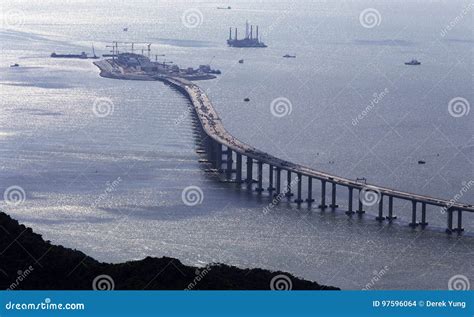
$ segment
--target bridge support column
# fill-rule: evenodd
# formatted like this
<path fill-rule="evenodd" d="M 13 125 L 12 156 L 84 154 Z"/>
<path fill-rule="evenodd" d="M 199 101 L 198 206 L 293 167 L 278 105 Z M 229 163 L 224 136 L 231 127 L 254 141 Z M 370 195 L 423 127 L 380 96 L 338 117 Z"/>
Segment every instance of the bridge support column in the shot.
<path fill-rule="evenodd" d="M 359 189 L 358 201 L 358 205 L 357 214 L 360 216 L 366 212 L 363 209 L 363 203 L 361 197 L 361 193 L 362 189 Z"/>
<path fill-rule="evenodd" d="M 453 211 L 454 211 L 450 206 L 447 210 L 447 226 L 446 233 L 451 234 L 453 231 Z"/>
<path fill-rule="evenodd" d="M 289 198 L 293 196 L 293 193 L 291 191 L 291 182 L 292 184 L 291 175 L 291 171 L 287 170 L 287 178 L 286 191 L 285 196 Z"/>
<path fill-rule="evenodd" d="M 215 156 L 214 141 L 210 140 L 209 139 L 206 143 L 206 147 L 207 155 L 208 159 L 211 164 L 211 167 L 215 168 L 216 166 Z"/>
<path fill-rule="evenodd" d="M 391 221 L 397 218 L 397 217 L 393 215 L 393 197 L 391 196 L 389 196 L 389 211 L 387 219 L 390 221 Z"/>
<path fill-rule="evenodd" d="M 453 231 L 455 231 L 459 234 L 463 232 L 465 230 L 462 227 L 462 210 L 458 209 L 457 212 L 457 228 L 453 229 Z"/>
<path fill-rule="evenodd" d="M 336 194 L 337 196 L 336 189 L 336 183 L 331 183 L 332 187 L 331 194 L 331 201 L 330 208 L 334 209 L 339 207 L 336 203 Z"/>
<path fill-rule="evenodd" d="M 419 222 L 419 224 L 421 227 L 422 228 L 426 227 L 428 224 L 428 222 L 426 222 L 426 203 L 422 202 L 422 211 L 421 222 Z"/>
<path fill-rule="evenodd" d="M 267 189 L 271 194 L 275 189 L 273 186 L 274 176 L 273 177 L 274 167 L 271 165 L 269 165 L 269 185 Z"/>
<path fill-rule="evenodd" d="M 302 203 L 303 201 L 301 197 L 302 197 L 302 174 L 298 173 L 297 176 L 297 199 L 295 199 L 295 201 L 298 205 Z"/>
<path fill-rule="evenodd" d="M 229 147 L 227 150 L 226 165 L 226 176 L 227 180 L 231 180 L 232 178 L 233 157 L 232 151 Z"/>
<path fill-rule="evenodd" d="M 251 189 L 253 181 L 253 159 L 249 157 L 247 157 L 246 165 L 247 169 L 246 183 L 248 188 Z"/>
<path fill-rule="evenodd" d="M 308 196 L 306 200 L 307 203 L 310 204 L 315 201 L 312 197 L 312 179 L 313 181 L 312 177 L 309 177 L 308 175 Z"/>
<path fill-rule="evenodd" d="M 262 186 L 263 186 L 263 162 L 259 161 L 258 162 L 258 185 L 256 189 L 255 190 L 259 193 L 260 193 L 264 190 Z"/>
<path fill-rule="evenodd" d="M 381 222 L 381 221 L 385 220 L 385 217 L 383 215 L 383 203 L 384 195 L 382 194 L 381 193 L 378 208 L 378 215 L 375 219 Z"/>
<path fill-rule="evenodd" d="M 417 201 L 413 200 L 412 203 L 412 219 L 410 224 L 408 225 L 411 227 L 415 227 L 419 224 L 416 221 L 417 215 L 416 217 L 417 209 L 416 211 L 417 205 Z"/>
<path fill-rule="evenodd" d="M 218 171 L 219 172 L 221 171 L 222 159 L 222 144 L 215 142 L 215 151 L 216 159 L 215 157 L 216 163 L 216 168 Z"/>
<path fill-rule="evenodd" d="M 240 153 L 236 153 L 236 182 L 239 184 L 243 183 L 242 182 L 242 156 Z"/>
<path fill-rule="evenodd" d="M 354 214 L 353 207 L 353 189 L 352 187 L 348 187 L 349 194 L 348 201 L 348 210 L 346 212 L 347 215 L 351 215 Z"/>
<path fill-rule="evenodd" d="M 276 194 L 275 192 L 274 196 L 279 196 L 281 193 L 281 170 L 278 166 L 276 169 Z"/>
<path fill-rule="evenodd" d="M 321 180 L 321 203 L 318 207 L 323 210 L 327 208 L 326 201 L 326 180 Z"/>

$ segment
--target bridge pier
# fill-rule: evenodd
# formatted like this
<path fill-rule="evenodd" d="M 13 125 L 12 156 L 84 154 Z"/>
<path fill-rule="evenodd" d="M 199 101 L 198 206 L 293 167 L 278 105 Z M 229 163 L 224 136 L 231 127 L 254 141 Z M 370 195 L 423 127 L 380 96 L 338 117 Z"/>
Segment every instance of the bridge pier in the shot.
<path fill-rule="evenodd" d="M 318 207 L 323 210 L 327 208 L 328 206 L 326 204 L 326 180 L 321 180 L 321 203 Z"/>
<path fill-rule="evenodd" d="M 308 196 L 306 200 L 307 203 L 310 204 L 315 201 L 312 197 L 312 179 L 313 181 L 312 177 L 308 177 Z"/>
<path fill-rule="evenodd" d="M 446 233 L 451 234 L 453 231 L 453 211 L 454 211 L 452 207 L 449 207 L 447 210 L 447 226 Z"/>
<path fill-rule="evenodd" d="M 275 192 L 274 196 L 279 196 L 281 193 L 281 170 L 278 166 L 276 169 L 276 194 Z"/>
<path fill-rule="evenodd" d="M 219 171 L 217 172 L 221 172 L 222 158 L 222 144 L 215 142 L 215 153 L 216 159 L 215 157 L 216 163 L 216 169 Z"/>
<path fill-rule="evenodd" d="M 331 201 L 330 208 L 335 209 L 339 207 L 336 203 L 336 183 L 331 183 L 332 187 L 331 194 Z"/>
<path fill-rule="evenodd" d="M 236 182 L 239 184 L 243 183 L 242 182 L 242 156 L 240 153 L 236 153 Z"/>
<path fill-rule="evenodd" d="M 256 189 L 255 189 L 258 193 L 262 193 L 260 192 L 264 191 L 263 186 L 263 162 L 259 161 L 257 162 L 258 166 L 258 184 Z"/>
<path fill-rule="evenodd" d="M 358 207 L 357 211 L 356 211 L 359 216 L 360 216 L 366 212 L 363 209 L 363 203 L 361 197 L 361 193 L 362 189 L 359 189 L 359 191 L 358 198 L 359 196 L 358 203 Z"/>
<path fill-rule="evenodd" d="M 416 200 L 412 200 L 412 219 L 410 224 L 409 222 L 409 226 L 413 228 L 414 228 L 419 225 L 418 224 L 416 221 L 417 215 L 417 202 Z"/>
<path fill-rule="evenodd" d="M 269 165 L 269 185 L 267 189 L 270 193 L 270 194 L 276 189 L 273 187 L 274 175 L 273 177 L 274 167 L 271 165 Z"/>
<path fill-rule="evenodd" d="M 462 210 L 458 209 L 457 212 L 457 228 L 453 229 L 453 231 L 455 231 L 459 234 L 463 232 L 465 230 L 462 227 Z"/>
<path fill-rule="evenodd" d="M 248 190 L 249 189 L 251 189 L 253 181 L 253 159 L 249 157 L 247 157 L 246 165 L 247 169 L 246 171 L 247 173 L 246 180 Z"/>
<path fill-rule="evenodd" d="M 353 207 L 353 189 L 352 187 L 348 187 L 349 196 L 348 199 L 348 210 L 346 212 L 347 215 L 351 215 L 354 214 Z"/>
<path fill-rule="evenodd" d="M 211 164 L 211 167 L 214 168 L 216 167 L 215 161 L 214 146 L 214 142 L 210 140 L 206 140 L 208 141 L 205 143 L 207 155 L 208 159 Z"/>
<path fill-rule="evenodd" d="M 226 154 L 227 152 L 226 163 L 226 176 L 227 180 L 231 180 L 232 178 L 233 157 L 232 151 L 230 148 L 228 148 Z"/>
<path fill-rule="evenodd" d="M 301 197 L 302 197 L 302 175 L 301 173 L 297 173 L 297 199 L 295 199 L 295 201 L 299 206 L 303 201 Z"/>
<path fill-rule="evenodd" d="M 287 187 L 286 191 L 285 196 L 289 198 L 293 196 L 293 193 L 291 191 L 291 182 L 292 184 L 291 175 L 291 171 L 287 170 L 287 183 L 286 187 Z"/>
<path fill-rule="evenodd" d="M 426 222 L 426 203 L 422 202 L 422 211 L 421 222 L 419 222 L 419 225 L 424 229 L 428 224 L 428 222 Z"/>
<path fill-rule="evenodd" d="M 377 221 L 381 222 L 386 219 L 385 218 L 383 215 L 383 202 L 384 196 L 385 195 L 381 194 L 378 206 L 378 216 L 376 218 Z"/>
<path fill-rule="evenodd" d="M 202 144 L 197 148 L 203 149 L 208 156 L 210 152 L 209 148 L 210 150 L 210 143 L 208 139 L 201 141 Z"/>
<path fill-rule="evenodd" d="M 391 222 L 393 220 L 397 218 L 397 217 L 393 215 L 393 197 L 391 196 L 389 196 L 389 212 L 387 217 L 385 218 Z"/>

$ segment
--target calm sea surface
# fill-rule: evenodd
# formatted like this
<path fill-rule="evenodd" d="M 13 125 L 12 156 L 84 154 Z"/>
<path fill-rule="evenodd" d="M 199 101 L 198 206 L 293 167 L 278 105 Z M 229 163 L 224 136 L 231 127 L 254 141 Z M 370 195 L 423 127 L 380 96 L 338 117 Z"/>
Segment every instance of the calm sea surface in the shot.
<path fill-rule="evenodd" d="M 91 60 L 61 60 L 48 58 L 51 52 L 68 53 L 90 52 L 93 42 L 97 53 L 107 53 L 110 41 L 151 43 L 152 54 L 165 54 L 165 59 L 183 67 L 209 64 L 223 72 L 218 79 L 198 83 L 207 91 L 228 130 L 236 137 L 273 155 L 349 178 L 363 177 L 375 184 L 450 199 L 474 179 L 473 112 L 452 116 L 448 110 L 449 101 L 460 96 L 473 105 L 473 10 L 462 13 L 470 1 L 116 1 L 8 1 L 1 4 L 3 19 L 0 37 L 0 192 L 12 186 L 21 186 L 27 198 L 18 207 L 2 203 L 0 208 L 55 243 L 80 250 L 102 261 L 115 262 L 153 256 L 172 256 L 192 265 L 221 262 L 242 267 L 258 267 L 287 271 L 307 279 L 348 289 L 361 289 L 385 271 L 371 287 L 375 289 L 446 289 L 451 275 L 462 274 L 474 282 L 473 254 L 474 250 L 474 216 L 465 215 L 465 237 L 444 235 L 446 215 L 436 208 L 428 208 L 429 229 L 424 231 L 408 229 L 410 206 L 396 203 L 398 221 L 390 226 L 374 222 L 375 208 L 368 208 L 366 217 L 349 219 L 343 213 L 348 201 L 345 191 L 338 197 L 341 210 L 324 212 L 283 202 L 266 214 L 262 210 L 271 202 L 266 194 L 261 197 L 221 182 L 199 163 L 188 102 L 184 97 L 158 82 L 119 81 L 100 78 Z M 266 49 L 236 49 L 226 47 L 229 26 L 238 26 L 242 36 L 246 19 L 259 26 Z M 202 204 L 188 208 L 180 198 L 184 188 L 197 185 L 203 192 Z M 280 118 L 272 115 L 270 103 L 280 96 L 290 100 L 291 113 Z M 358 15 L 367 8 L 376 9 L 375 25 L 362 26 Z M 93 104 L 104 99 L 113 111 L 103 118 L 94 113 Z M 474 187 L 464 193 L 459 201 L 474 204 Z M 403 64 L 414 57 L 422 62 L 422 66 L 408 67 Z M 283 59 L 283 54 L 296 54 L 296 59 Z M 384 96 L 371 106 L 375 94 Z M 230 5 L 233 10 L 220 10 L 216 7 Z M 443 31 L 454 20 L 452 29 Z M 17 62 L 20 68 L 8 67 Z"/>

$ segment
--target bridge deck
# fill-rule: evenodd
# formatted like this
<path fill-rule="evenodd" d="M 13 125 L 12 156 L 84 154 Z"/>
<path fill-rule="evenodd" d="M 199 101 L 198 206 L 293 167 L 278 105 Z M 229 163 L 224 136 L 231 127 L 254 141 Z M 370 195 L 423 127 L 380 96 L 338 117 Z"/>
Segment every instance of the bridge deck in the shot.
<path fill-rule="evenodd" d="M 204 91 L 192 82 L 179 78 L 164 77 L 162 80 L 174 86 L 183 92 L 187 94 L 194 107 L 203 129 L 208 136 L 217 142 L 243 155 L 278 168 L 328 182 L 355 189 L 371 189 L 380 192 L 382 195 L 395 197 L 404 200 L 415 201 L 432 205 L 466 211 L 470 212 L 474 212 L 474 206 L 448 200 L 396 190 L 380 186 L 360 183 L 356 181 L 312 169 L 312 168 L 280 159 L 268 154 L 240 141 L 226 131 L 221 120 Z"/>

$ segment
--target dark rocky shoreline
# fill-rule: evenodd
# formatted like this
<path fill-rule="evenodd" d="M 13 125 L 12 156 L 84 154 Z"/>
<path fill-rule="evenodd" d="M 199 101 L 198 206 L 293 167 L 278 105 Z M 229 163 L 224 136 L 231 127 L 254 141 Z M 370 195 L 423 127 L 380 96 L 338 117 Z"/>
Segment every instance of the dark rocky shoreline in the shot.
<path fill-rule="evenodd" d="M 41 236 L 4 213 L 0 211 L 0 289 L 29 290 L 86 290 L 95 289 L 138 290 L 144 289 L 150 290 L 270 290 L 271 286 L 275 289 L 312 290 L 334 290 L 339 288 L 320 285 L 315 282 L 303 280 L 283 272 L 273 272 L 261 269 L 243 269 L 222 264 L 214 264 L 201 268 L 183 265 L 179 260 L 167 257 L 157 258 L 148 257 L 139 261 L 133 261 L 117 264 L 101 263 L 79 251 L 53 245 L 48 241 L 44 241 Z"/>

